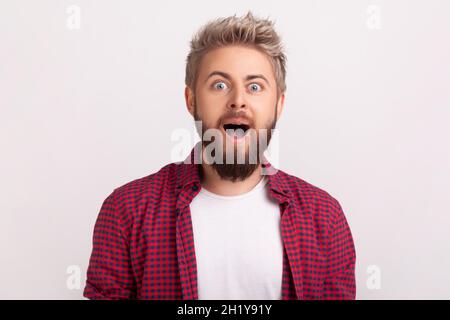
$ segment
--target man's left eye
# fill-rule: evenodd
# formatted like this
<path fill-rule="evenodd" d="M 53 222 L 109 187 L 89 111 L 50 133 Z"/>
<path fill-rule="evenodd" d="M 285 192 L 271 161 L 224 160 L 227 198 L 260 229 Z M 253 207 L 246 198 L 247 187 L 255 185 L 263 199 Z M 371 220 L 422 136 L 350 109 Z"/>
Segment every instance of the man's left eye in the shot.
<path fill-rule="evenodd" d="M 261 86 L 259 84 L 255 83 L 251 84 L 250 87 L 251 91 L 259 91 L 261 90 Z"/>

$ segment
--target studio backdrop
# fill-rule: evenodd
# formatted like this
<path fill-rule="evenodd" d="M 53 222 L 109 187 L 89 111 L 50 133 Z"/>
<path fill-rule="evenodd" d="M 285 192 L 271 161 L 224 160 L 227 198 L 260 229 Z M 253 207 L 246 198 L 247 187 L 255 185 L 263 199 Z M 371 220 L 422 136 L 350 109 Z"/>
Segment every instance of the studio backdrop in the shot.
<path fill-rule="evenodd" d="M 285 45 L 287 58 L 286 97 L 284 110 L 278 123 L 277 166 L 327 191 L 340 202 L 352 231 L 356 249 L 357 299 L 450 299 L 450 125 L 450 2 L 442 0 L 239 1 L 175 1 L 1 0 L 0 8 L 0 299 L 81 299 L 92 245 L 93 227 L 103 201 L 116 187 L 155 172 L 170 162 L 182 160 L 198 139 L 184 99 L 185 61 L 192 35 L 208 20 L 252 11 L 255 15 L 272 19 Z M 181 148 L 178 132 L 189 133 Z"/>

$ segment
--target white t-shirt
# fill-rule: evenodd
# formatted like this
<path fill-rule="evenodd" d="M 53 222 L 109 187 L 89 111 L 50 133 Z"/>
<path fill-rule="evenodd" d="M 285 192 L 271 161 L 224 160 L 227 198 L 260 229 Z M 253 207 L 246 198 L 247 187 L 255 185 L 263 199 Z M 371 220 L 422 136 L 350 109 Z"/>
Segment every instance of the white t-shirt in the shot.
<path fill-rule="evenodd" d="M 259 183 L 249 192 L 235 196 L 223 196 L 215 194 L 203 188 L 190 204 L 192 220 L 197 267 L 198 299 L 251 299 L 272 300 L 281 299 L 281 295 L 283 260 L 283 247 L 280 226 L 280 212 L 278 203 L 269 197 L 267 187 L 267 178 L 263 177 Z"/>

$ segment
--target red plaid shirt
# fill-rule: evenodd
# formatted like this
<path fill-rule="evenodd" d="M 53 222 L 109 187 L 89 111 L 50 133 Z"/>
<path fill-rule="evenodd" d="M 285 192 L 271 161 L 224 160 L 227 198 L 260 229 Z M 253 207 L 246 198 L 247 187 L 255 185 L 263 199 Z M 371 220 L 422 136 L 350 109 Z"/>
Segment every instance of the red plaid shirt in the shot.
<path fill-rule="evenodd" d="M 194 164 L 198 143 L 185 162 L 168 164 L 155 173 L 128 183 L 116 189 L 104 200 L 94 227 L 93 244 L 83 296 L 90 299 L 198 299 L 196 260 L 189 203 L 201 191 L 199 164 Z M 282 299 L 355 299 L 355 250 L 351 232 L 341 207 L 337 200 L 324 191 L 301 179 L 274 168 L 268 162 L 262 167 L 277 173 L 267 175 L 270 196 L 279 203 L 281 219 L 281 232 L 283 243 Z"/>

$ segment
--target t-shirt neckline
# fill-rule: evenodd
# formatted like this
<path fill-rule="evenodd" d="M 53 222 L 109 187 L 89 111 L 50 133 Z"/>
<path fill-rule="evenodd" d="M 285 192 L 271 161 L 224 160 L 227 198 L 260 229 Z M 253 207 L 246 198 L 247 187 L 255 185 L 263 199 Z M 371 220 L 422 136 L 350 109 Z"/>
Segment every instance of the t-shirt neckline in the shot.
<path fill-rule="evenodd" d="M 242 194 L 236 195 L 227 196 L 214 193 L 208 190 L 203 187 L 201 188 L 200 193 L 210 197 L 222 200 L 234 200 L 242 198 L 247 197 L 255 193 L 260 189 L 265 186 L 267 182 L 267 179 L 264 175 L 260 180 L 257 185 L 256 185 L 250 190 Z"/>

